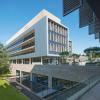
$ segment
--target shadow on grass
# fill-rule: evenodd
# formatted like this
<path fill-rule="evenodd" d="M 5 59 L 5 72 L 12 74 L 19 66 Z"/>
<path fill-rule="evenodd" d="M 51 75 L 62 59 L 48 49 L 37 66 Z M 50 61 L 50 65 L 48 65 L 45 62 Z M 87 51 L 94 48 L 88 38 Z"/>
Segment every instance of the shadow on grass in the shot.
<path fill-rule="evenodd" d="M 28 100 L 27 97 L 26 97 L 23 95 L 9 84 L 6 80 L 0 80 L 0 100 Z"/>

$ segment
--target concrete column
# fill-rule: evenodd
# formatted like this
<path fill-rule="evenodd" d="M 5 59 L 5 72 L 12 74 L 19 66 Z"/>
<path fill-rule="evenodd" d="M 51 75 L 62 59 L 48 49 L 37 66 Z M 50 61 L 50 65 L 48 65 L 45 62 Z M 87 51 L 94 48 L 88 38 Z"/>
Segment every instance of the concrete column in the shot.
<path fill-rule="evenodd" d="M 48 76 L 48 87 L 51 88 L 52 88 L 52 77 L 50 76 Z"/>
<path fill-rule="evenodd" d="M 16 60 L 16 65 L 17 63 L 17 58 Z"/>
<path fill-rule="evenodd" d="M 22 60 L 22 65 L 23 63 L 23 58 Z"/>
<path fill-rule="evenodd" d="M 41 56 L 41 64 L 43 64 L 43 60 Z"/>
<path fill-rule="evenodd" d="M 33 78 L 32 73 L 31 71 L 30 76 L 30 80 L 31 82 Z"/>
<path fill-rule="evenodd" d="M 48 59 L 48 64 L 50 64 L 50 59 Z"/>
<path fill-rule="evenodd" d="M 20 85 L 22 82 L 23 74 L 21 70 L 20 73 Z"/>
<path fill-rule="evenodd" d="M 29 64 L 31 64 L 31 58 L 29 58 Z"/>

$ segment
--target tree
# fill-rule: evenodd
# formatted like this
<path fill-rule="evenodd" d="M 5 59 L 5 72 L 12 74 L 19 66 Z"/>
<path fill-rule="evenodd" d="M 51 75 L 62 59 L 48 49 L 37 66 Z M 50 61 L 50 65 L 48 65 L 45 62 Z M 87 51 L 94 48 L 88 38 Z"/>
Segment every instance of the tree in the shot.
<path fill-rule="evenodd" d="M 87 55 L 90 61 L 92 61 L 92 58 L 94 58 L 94 59 L 99 56 L 98 55 L 100 55 L 100 47 L 91 47 L 84 50 L 84 53 L 86 53 L 86 55 Z M 100 56 L 99 57 L 100 57 Z"/>
<path fill-rule="evenodd" d="M 75 59 L 79 58 L 80 55 L 75 53 L 72 54 L 73 60 L 74 64 L 75 63 Z"/>
<path fill-rule="evenodd" d="M 0 43 L 0 74 L 3 74 L 9 71 L 9 57 L 5 48 L 3 45 L 3 44 Z"/>
<path fill-rule="evenodd" d="M 63 63 L 67 62 L 65 61 L 68 56 L 69 56 L 69 52 L 67 51 L 66 51 L 59 53 L 59 54 L 61 58 L 61 62 Z"/>

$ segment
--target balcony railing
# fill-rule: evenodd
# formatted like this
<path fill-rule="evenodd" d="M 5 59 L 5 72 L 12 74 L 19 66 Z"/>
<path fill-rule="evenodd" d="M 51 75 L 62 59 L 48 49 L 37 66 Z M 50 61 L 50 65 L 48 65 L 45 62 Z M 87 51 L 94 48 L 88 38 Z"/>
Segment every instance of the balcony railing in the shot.
<path fill-rule="evenodd" d="M 24 53 L 28 51 L 28 52 L 34 50 L 35 48 L 35 46 L 33 46 L 26 48 L 15 52 L 11 52 L 10 55 L 15 54 L 19 54 Z"/>
<path fill-rule="evenodd" d="M 13 48 L 10 48 L 7 50 L 8 52 L 14 49 L 25 45 L 26 44 L 35 40 L 35 37 L 33 37 L 23 42 L 22 43 L 12 47 Z"/>

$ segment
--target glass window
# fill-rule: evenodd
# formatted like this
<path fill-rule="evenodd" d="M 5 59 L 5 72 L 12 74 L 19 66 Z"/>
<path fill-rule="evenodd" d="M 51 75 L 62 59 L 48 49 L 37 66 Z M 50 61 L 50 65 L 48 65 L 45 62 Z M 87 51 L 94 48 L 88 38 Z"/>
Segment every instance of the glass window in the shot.
<path fill-rule="evenodd" d="M 13 64 L 16 64 L 16 60 L 13 60 Z"/>
<path fill-rule="evenodd" d="M 21 59 L 17 59 L 17 64 L 22 64 L 22 60 Z"/>
<path fill-rule="evenodd" d="M 23 64 L 29 64 L 29 59 L 23 59 Z"/>
<path fill-rule="evenodd" d="M 41 58 L 32 58 L 32 62 L 41 62 Z"/>

